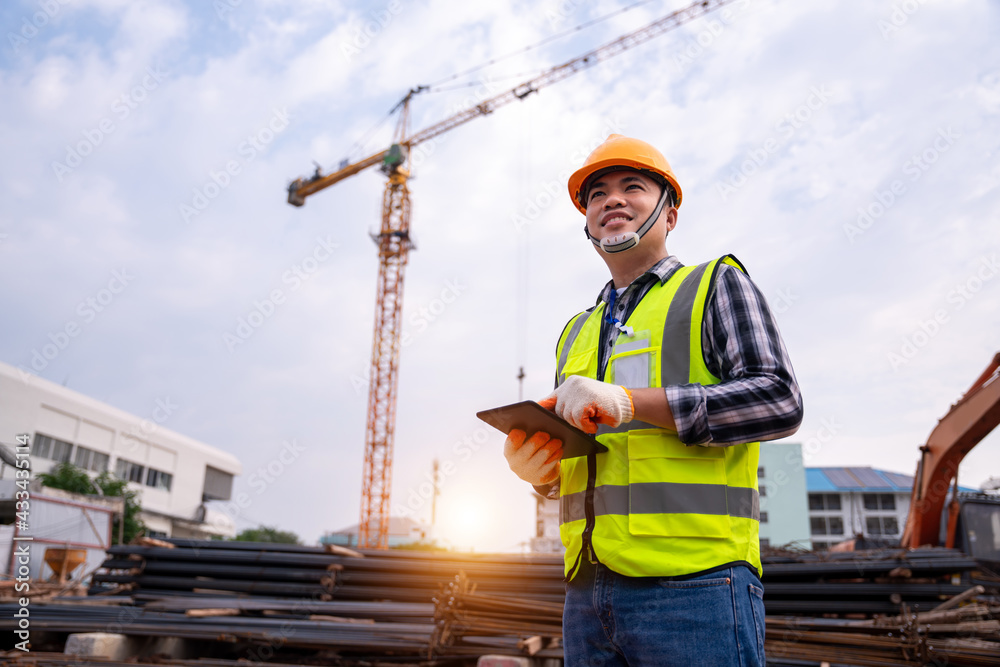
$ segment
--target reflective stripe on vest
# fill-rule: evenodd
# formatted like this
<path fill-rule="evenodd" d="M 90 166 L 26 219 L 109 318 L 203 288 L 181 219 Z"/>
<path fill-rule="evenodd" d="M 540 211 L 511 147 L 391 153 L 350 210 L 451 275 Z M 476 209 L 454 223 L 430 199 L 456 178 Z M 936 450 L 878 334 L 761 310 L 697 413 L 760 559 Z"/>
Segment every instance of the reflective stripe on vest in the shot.
<path fill-rule="evenodd" d="M 557 372 L 558 384 L 562 384 L 565 380 L 562 371 L 565 365 L 568 353 L 582 328 L 588 319 L 593 313 L 603 309 L 596 309 L 588 313 L 586 312 L 582 313 L 576 317 L 571 326 L 565 342 L 560 353 L 557 365 Z"/>
<path fill-rule="evenodd" d="M 595 515 L 616 515 L 665 513 L 694 513 L 748 518 L 759 521 L 759 493 L 755 489 L 696 483 L 639 483 L 626 486 L 606 485 L 595 488 Z M 565 523 L 584 519 L 585 490 L 561 497 L 560 522 Z"/>

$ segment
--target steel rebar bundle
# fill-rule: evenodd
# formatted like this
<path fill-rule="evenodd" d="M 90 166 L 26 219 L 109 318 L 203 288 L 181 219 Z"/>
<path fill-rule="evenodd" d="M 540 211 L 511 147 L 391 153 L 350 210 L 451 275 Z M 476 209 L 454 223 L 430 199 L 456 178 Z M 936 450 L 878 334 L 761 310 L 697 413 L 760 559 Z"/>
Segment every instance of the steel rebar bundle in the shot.
<path fill-rule="evenodd" d="M 61 633 L 102 631 L 156 637 L 176 637 L 226 646 L 235 659 L 250 647 L 271 646 L 279 663 L 285 651 L 330 651 L 357 659 L 422 662 L 469 658 L 491 652 L 560 658 L 563 593 L 562 558 L 554 555 L 482 555 L 389 551 L 328 550 L 291 545 L 169 540 L 170 546 L 113 546 L 87 597 L 32 604 L 32 629 Z M 768 664 L 802 665 L 825 660 L 862 665 L 917 665 L 933 659 L 952 665 L 1000 664 L 1000 611 L 995 592 L 964 584 L 976 563 L 957 551 L 945 549 L 893 550 L 847 554 L 772 554 L 764 558 Z M 13 628 L 13 610 L 0 605 L 0 629 Z"/>

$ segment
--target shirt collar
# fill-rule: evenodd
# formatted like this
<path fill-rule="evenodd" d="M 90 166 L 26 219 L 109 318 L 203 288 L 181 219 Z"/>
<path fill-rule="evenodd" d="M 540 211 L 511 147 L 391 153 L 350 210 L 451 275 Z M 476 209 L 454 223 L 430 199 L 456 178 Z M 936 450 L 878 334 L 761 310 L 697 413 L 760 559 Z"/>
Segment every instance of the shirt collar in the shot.
<path fill-rule="evenodd" d="M 670 255 L 660 260 L 644 273 L 635 279 L 631 285 L 641 286 L 655 279 L 662 284 L 666 282 L 678 269 L 684 266 L 676 256 Z M 612 279 L 604 287 L 600 293 L 596 303 L 609 302 L 610 296 L 612 292 L 615 288 Z"/>

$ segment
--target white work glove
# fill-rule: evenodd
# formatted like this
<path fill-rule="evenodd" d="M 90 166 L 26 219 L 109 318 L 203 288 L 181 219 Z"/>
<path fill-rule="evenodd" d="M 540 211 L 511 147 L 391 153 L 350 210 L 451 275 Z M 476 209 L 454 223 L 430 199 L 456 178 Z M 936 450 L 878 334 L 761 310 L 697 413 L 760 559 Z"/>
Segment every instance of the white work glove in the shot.
<path fill-rule="evenodd" d="M 504 455 L 511 469 L 519 478 L 536 486 L 551 484 L 559 477 L 562 452 L 562 440 L 552 439 L 546 432 L 536 432 L 526 442 L 524 430 L 512 429 L 508 435 L 504 448 Z"/>
<path fill-rule="evenodd" d="M 630 392 L 624 387 L 580 376 L 575 375 L 570 377 L 551 394 L 543 399 L 539 403 L 576 427 L 590 434 L 596 433 L 600 423 L 614 428 L 632 420 L 634 416 L 634 407 Z"/>

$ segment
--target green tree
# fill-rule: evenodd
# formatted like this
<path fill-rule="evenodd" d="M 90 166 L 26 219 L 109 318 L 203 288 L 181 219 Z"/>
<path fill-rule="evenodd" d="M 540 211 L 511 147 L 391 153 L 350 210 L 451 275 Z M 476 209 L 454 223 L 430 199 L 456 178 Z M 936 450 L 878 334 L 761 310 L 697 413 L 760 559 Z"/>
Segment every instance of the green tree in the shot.
<path fill-rule="evenodd" d="M 274 543 L 295 544 L 301 544 L 299 536 L 293 532 L 285 531 L 281 531 L 274 527 L 260 526 L 262 527 L 246 529 L 239 533 L 233 540 L 236 541 Z"/>
<path fill-rule="evenodd" d="M 147 532 L 147 527 L 139 517 L 141 506 L 138 500 L 138 492 L 129 488 L 126 480 L 120 479 L 105 471 L 93 478 L 84 470 L 68 462 L 63 462 L 49 473 L 40 473 L 37 477 L 44 486 L 77 493 L 115 497 L 124 497 L 125 504 L 123 537 L 125 544 Z M 120 515 L 115 515 L 112 528 L 112 544 L 118 544 Z"/>

